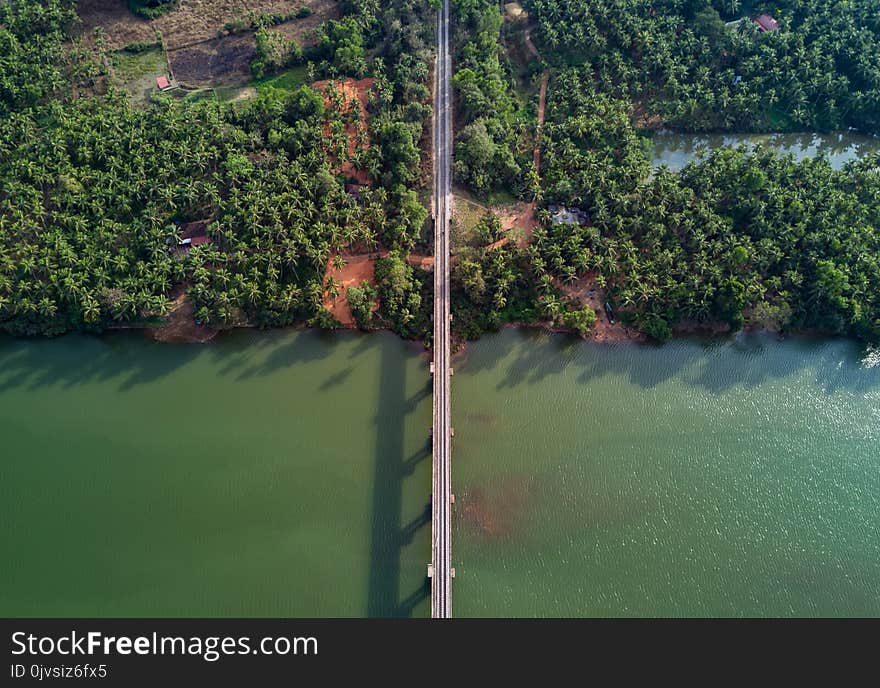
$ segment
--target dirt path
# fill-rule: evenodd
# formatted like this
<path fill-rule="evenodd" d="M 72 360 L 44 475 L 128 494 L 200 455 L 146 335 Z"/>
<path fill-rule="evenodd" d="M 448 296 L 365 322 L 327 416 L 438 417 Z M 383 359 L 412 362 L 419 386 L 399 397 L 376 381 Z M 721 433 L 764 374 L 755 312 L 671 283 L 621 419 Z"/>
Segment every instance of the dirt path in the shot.
<path fill-rule="evenodd" d="M 536 172 L 540 175 L 541 159 L 541 152 L 540 143 L 544 124 L 546 105 L 546 98 L 549 79 L 549 71 L 545 69 L 542 75 L 539 97 L 535 145 L 533 156 L 534 164 Z"/>
<path fill-rule="evenodd" d="M 544 124 L 546 105 L 546 98 L 549 79 L 549 69 L 544 69 L 541 79 L 537 117 L 537 122 L 535 144 L 533 156 L 534 165 L 537 173 L 540 174 L 541 159 L 540 142 Z M 541 59 L 540 55 L 531 39 L 531 26 L 524 28 L 524 43 L 530 55 L 536 59 Z"/>
<path fill-rule="evenodd" d="M 524 42 L 528 51 L 535 59 L 540 59 L 540 55 L 538 52 L 531 39 L 531 27 L 529 26 L 524 29 Z"/>
<path fill-rule="evenodd" d="M 415 254 L 411 254 L 407 256 L 407 263 L 412 266 L 429 272 L 433 270 L 434 262 L 434 256 L 426 256 Z"/>

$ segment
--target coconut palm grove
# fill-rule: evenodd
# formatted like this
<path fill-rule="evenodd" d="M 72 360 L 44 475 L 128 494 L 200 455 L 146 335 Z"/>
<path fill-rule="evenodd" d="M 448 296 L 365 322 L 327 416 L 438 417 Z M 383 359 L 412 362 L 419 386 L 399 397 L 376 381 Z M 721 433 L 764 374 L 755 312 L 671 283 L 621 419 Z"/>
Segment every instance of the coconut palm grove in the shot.
<path fill-rule="evenodd" d="M 798 161 L 768 148 L 718 148 L 678 172 L 650 166 L 650 140 L 660 132 L 785 132 L 854 130 L 874 135 L 880 122 L 880 20 L 874 0 L 782 0 L 749 4 L 732 0 L 525 0 L 515 9 L 487 0 L 454 0 L 455 176 L 458 191 L 480 204 L 495 205 L 499 197 L 531 205 L 536 223 L 527 236 L 510 241 L 494 216 L 483 216 L 457 251 L 453 289 L 454 330 L 461 340 L 514 321 L 587 334 L 602 314 L 572 295 L 568 285 L 587 279 L 618 319 L 651 338 L 664 341 L 684 326 L 735 330 L 747 327 L 880 339 L 880 160 L 872 153 L 835 170 L 823 156 Z M 157 90 L 146 102 L 134 101 L 114 80 L 114 64 L 145 49 L 140 43 L 111 49 L 100 30 L 85 31 L 75 0 L 8 0 L 0 3 L 0 329 L 16 334 L 45 334 L 161 324 L 184 294 L 196 324 L 217 328 L 303 324 L 331 328 L 340 325 L 326 305 L 344 289 L 327 270 L 356 253 L 373 253 L 376 279 L 349 287 L 352 313 L 362 328 L 390 328 L 406 338 L 430 340 L 430 274 L 414 256 L 430 252 L 431 121 L 434 8 L 429 0 L 342 0 L 307 40 L 289 39 L 276 28 L 292 17 L 308 17 L 308 3 L 290 2 L 289 14 L 230 17 L 227 34 L 255 35 L 254 93 L 243 99 L 181 97 L 180 91 Z M 176 3 L 139 3 L 131 11 L 168 17 Z M 362 119 L 345 83 L 368 83 Z M 263 87 L 271 77 L 292 72 L 302 78 Z M 200 221 L 206 228 L 196 241 L 186 230 Z"/>

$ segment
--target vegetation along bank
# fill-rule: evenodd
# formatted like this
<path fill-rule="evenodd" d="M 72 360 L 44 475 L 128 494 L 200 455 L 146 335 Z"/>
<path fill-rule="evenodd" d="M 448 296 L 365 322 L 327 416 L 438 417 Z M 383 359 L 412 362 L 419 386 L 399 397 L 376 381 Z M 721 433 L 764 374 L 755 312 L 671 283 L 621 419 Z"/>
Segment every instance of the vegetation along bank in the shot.
<path fill-rule="evenodd" d="M 188 10 L 185 3 L 156 3 L 142 20 L 121 1 L 119 23 L 88 15 L 86 0 L 12 0 L 0 6 L 0 328 L 20 335 L 163 323 L 178 312 L 208 328 L 289 325 L 338 326 L 345 310 L 363 328 L 388 327 L 408 338 L 430 339 L 429 183 L 434 8 L 425 0 L 249 3 L 266 9 L 240 17 L 221 3 L 197 45 L 178 44 L 173 22 Z M 509 323 L 537 323 L 587 334 L 612 317 L 659 340 L 682 328 L 756 326 L 880 339 L 880 182 L 876 155 L 834 169 L 822 158 L 797 162 L 768 149 L 721 149 L 677 172 L 650 169 L 650 135 L 661 127 L 684 131 L 787 131 L 853 129 L 875 135 L 880 113 L 880 20 L 870 0 L 758 3 L 745 9 L 732 0 L 653 3 L 646 0 L 528 0 L 503 6 L 487 0 L 454 0 L 456 194 L 479 212 L 456 215 L 453 303 L 457 334 L 467 339 Z M 210 48 L 233 65 L 223 74 L 193 75 L 187 53 Z M 149 60 L 158 70 L 146 91 L 128 73 Z M 345 279 L 348 263 L 368 277 L 359 285 Z M 761 29 L 757 16 L 771 16 L 776 28 Z"/>

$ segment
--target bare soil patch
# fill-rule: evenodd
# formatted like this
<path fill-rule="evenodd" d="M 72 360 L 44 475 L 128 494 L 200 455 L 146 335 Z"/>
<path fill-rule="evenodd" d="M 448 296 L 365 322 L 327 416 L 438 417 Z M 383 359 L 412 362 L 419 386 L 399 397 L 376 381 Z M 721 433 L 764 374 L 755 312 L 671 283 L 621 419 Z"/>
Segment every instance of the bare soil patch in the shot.
<path fill-rule="evenodd" d="M 590 272 L 570 283 L 556 282 L 556 286 L 567 296 L 578 300 L 581 304 L 590 306 L 596 313 L 597 317 L 594 325 L 584 337 L 589 340 L 604 343 L 627 342 L 633 341 L 642 342 L 646 340 L 645 335 L 639 331 L 623 324 L 618 320 L 614 324 L 610 323 L 604 308 L 605 298 L 604 290 L 596 285 L 596 272 Z"/>
<path fill-rule="evenodd" d="M 141 18 L 129 11 L 127 0 L 78 0 L 77 10 L 81 18 L 84 39 L 91 42 L 95 27 L 101 27 L 106 35 L 106 43 L 112 49 L 119 49 L 133 42 L 155 43 L 157 31 L 161 32 L 165 48 L 172 51 L 217 39 L 227 23 L 237 20 L 249 22 L 252 17 L 264 14 L 288 14 L 303 6 L 311 7 L 312 15 L 301 19 L 294 19 L 272 28 L 304 45 L 312 43 L 314 30 L 323 20 L 339 15 L 335 0 L 303 0 L 299 3 L 292 0 L 179 0 L 176 7 L 153 20 Z M 252 31 L 245 34 L 230 36 L 224 40 L 230 40 L 244 36 L 252 36 Z"/>
<path fill-rule="evenodd" d="M 169 61 L 174 78 L 180 83 L 193 86 L 210 86 L 243 84 L 251 79 L 250 63 L 256 55 L 256 46 L 253 34 L 243 34 L 209 41 L 174 50 L 168 50 Z"/>
<path fill-rule="evenodd" d="M 375 287 L 375 263 L 377 259 L 388 255 L 388 250 L 383 250 L 364 254 L 341 254 L 347 263 L 340 269 L 334 269 L 332 255 L 324 277 L 325 292 L 324 297 L 324 306 L 344 328 L 356 328 L 357 324 L 351 312 L 347 296 L 348 288 L 352 286 L 358 287 L 365 282 Z M 411 253 L 407 258 L 407 262 L 412 266 L 428 271 L 433 271 L 434 256 L 424 256 Z M 338 286 L 338 293 L 335 299 L 326 290 L 327 281 L 331 276 L 336 279 Z M 379 305 L 377 300 L 376 311 Z"/>
<path fill-rule="evenodd" d="M 453 248 L 472 242 L 472 230 L 486 213 L 494 213 L 499 219 L 505 236 L 485 247 L 489 250 L 505 245 L 513 240 L 521 248 L 528 247 L 534 230 L 538 225 L 535 215 L 536 203 L 518 202 L 506 205 L 486 206 L 468 198 L 461 190 L 455 192 L 453 203 L 453 217 L 456 221 L 453 231 Z"/>
<path fill-rule="evenodd" d="M 491 251 L 504 246 L 511 242 L 509 237 L 504 237 L 489 244 L 485 247 L 487 251 Z"/>
<path fill-rule="evenodd" d="M 199 325 L 194 321 L 194 310 L 185 289 L 181 289 L 175 300 L 174 308 L 167 318 L 165 324 L 160 327 L 147 330 L 151 337 L 157 341 L 168 343 L 204 343 L 213 339 L 219 333 L 215 329 Z"/>
<path fill-rule="evenodd" d="M 237 102 L 254 98 L 258 95 L 257 89 L 253 87 L 242 87 L 244 88 L 237 89 L 235 93 L 227 99 L 231 102 Z"/>
<path fill-rule="evenodd" d="M 411 254 L 407 256 L 407 262 L 412 266 L 429 272 L 433 271 L 434 265 L 434 256 L 426 256 L 415 254 Z"/>
<path fill-rule="evenodd" d="M 493 212 L 499 217 L 503 229 L 521 248 L 529 245 L 531 241 L 533 232 L 538 223 L 535 217 L 535 203 L 520 202 L 510 205 L 491 208 Z"/>
<path fill-rule="evenodd" d="M 387 251 L 364 254 L 350 255 L 342 254 L 346 264 L 340 269 L 334 268 L 332 257 L 328 264 L 324 279 L 325 290 L 324 301 L 324 306 L 345 328 L 356 328 L 357 324 L 351 312 L 347 296 L 348 288 L 352 286 L 358 287 L 365 282 L 375 286 L 375 261 L 380 257 L 387 255 Z M 334 299 L 326 290 L 327 280 L 332 276 L 338 282 L 338 294 Z"/>
<path fill-rule="evenodd" d="M 373 78 L 366 78 L 361 80 L 345 79 L 332 81 L 324 80 L 315 82 L 312 86 L 324 94 L 325 106 L 331 107 L 331 94 L 330 85 L 343 96 L 342 113 L 346 114 L 355 106 L 359 108 L 358 122 L 346 125 L 346 132 L 348 139 L 348 158 L 352 156 L 357 149 L 358 130 L 362 128 L 367 129 L 367 107 L 369 96 L 369 92 L 373 84 Z M 339 171 L 347 177 L 355 179 L 361 184 L 369 184 L 371 180 L 366 170 L 355 168 L 350 160 L 346 160 L 339 167 Z M 329 121 L 325 125 L 325 135 L 330 135 Z M 369 140 L 365 145 L 369 149 Z"/>
<path fill-rule="evenodd" d="M 327 20 L 336 18 L 340 15 L 335 0 L 313 0 L 309 2 L 304 2 L 303 5 L 308 5 L 312 11 L 311 15 L 307 17 L 294 19 L 272 28 L 280 32 L 287 38 L 296 41 L 302 48 L 316 44 L 315 30 L 319 24 Z M 285 5 L 289 8 L 290 4 L 289 0 L 267 0 L 267 4 Z M 284 10 L 275 10 L 281 14 Z"/>
<path fill-rule="evenodd" d="M 227 22 L 243 16 L 247 13 L 249 4 L 260 4 L 256 2 L 249 2 L 245 0 L 179 0 L 177 7 L 153 20 L 154 25 L 161 30 L 167 48 L 172 49 L 190 45 L 200 41 L 216 38 L 219 32 Z"/>
<path fill-rule="evenodd" d="M 128 8 L 127 0 L 79 0 L 76 8 L 82 22 L 82 36 L 84 41 L 90 45 L 94 44 L 94 29 L 100 27 L 104 30 L 106 44 L 112 49 L 119 49 L 131 43 L 137 42 L 152 43 L 156 41 L 155 29 L 150 21 L 136 16 Z"/>

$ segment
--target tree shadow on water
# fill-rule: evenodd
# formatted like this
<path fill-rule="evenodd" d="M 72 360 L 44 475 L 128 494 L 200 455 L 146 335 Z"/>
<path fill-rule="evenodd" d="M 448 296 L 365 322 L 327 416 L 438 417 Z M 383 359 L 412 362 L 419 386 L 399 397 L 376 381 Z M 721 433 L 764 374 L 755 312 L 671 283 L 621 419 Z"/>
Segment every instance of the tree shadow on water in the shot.
<path fill-rule="evenodd" d="M 69 389 L 80 385 L 113 382 L 118 381 L 118 391 L 126 392 L 142 384 L 148 384 L 173 373 L 204 353 L 202 345 L 180 345 L 162 344 L 150 340 L 141 332 L 109 332 L 97 336 L 73 333 L 51 339 L 3 337 L 0 341 L 0 393 L 18 388 L 33 390 L 55 387 Z"/>
<path fill-rule="evenodd" d="M 396 346 L 382 346 L 378 401 L 377 432 L 371 527 L 371 556 L 368 589 L 367 612 L 369 617 L 409 616 L 430 594 L 430 585 L 426 576 L 412 591 L 401 590 L 401 561 L 405 547 L 411 544 L 419 531 L 426 526 L 430 528 L 431 516 L 430 503 L 426 501 L 424 509 L 408 522 L 404 522 L 403 497 L 405 483 L 420 462 L 430 458 L 429 427 L 425 427 L 426 444 L 408 457 L 406 453 L 404 435 L 407 416 L 415 412 L 421 399 L 430 394 L 430 385 L 427 380 L 423 390 L 408 398 L 406 392 L 406 368 L 408 357 L 401 356 Z M 425 571 L 430 554 L 426 552 Z"/>
<path fill-rule="evenodd" d="M 278 371 L 303 363 L 309 363 L 328 357 L 334 350 L 334 345 L 338 343 L 344 335 L 333 331 L 315 330 L 294 330 L 281 328 L 276 330 L 237 332 L 222 341 L 216 342 L 212 349 L 215 357 L 224 359 L 225 364 L 219 373 L 223 375 L 235 375 L 235 380 L 240 382 L 254 378 L 269 376 Z M 263 348 L 269 351 L 255 362 L 254 353 L 262 353 Z"/>
<path fill-rule="evenodd" d="M 485 350 L 472 352 L 466 363 L 467 374 L 474 374 L 499 369 L 502 374 L 495 384 L 497 389 L 517 389 L 524 385 L 533 385 L 564 373 L 576 375 L 578 382 L 585 385 L 607 380 L 610 385 L 623 380 L 644 389 L 651 389 L 676 377 L 716 395 L 733 388 L 754 389 L 769 381 L 808 374 L 827 395 L 843 390 L 862 394 L 880 387 L 880 366 L 869 368 L 861 364 L 866 352 L 858 343 L 843 339 L 791 337 L 781 343 L 775 336 L 759 333 L 739 333 L 733 336 L 707 337 L 682 337 L 663 344 L 601 344 L 586 342 L 574 337 L 521 329 L 504 331 L 496 335 Z"/>

